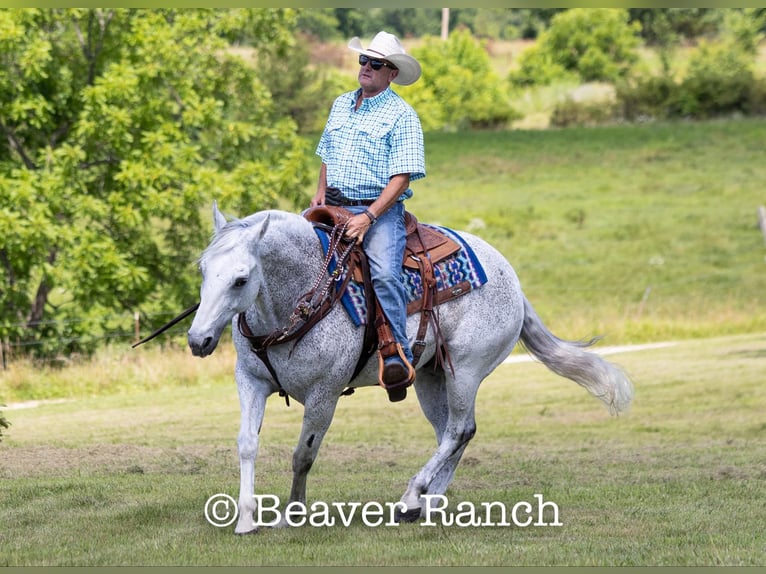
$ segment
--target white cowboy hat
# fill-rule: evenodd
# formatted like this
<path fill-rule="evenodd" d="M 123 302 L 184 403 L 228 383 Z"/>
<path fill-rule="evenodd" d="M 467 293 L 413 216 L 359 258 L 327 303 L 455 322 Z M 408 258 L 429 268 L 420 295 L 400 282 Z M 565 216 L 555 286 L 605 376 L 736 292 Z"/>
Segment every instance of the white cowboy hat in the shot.
<path fill-rule="evenodd" d="M 395 66 L 399 71 L 398 75 L 392 81 L 400 85 L 409 85 L 417 81 L 421 74 L 421 66 L 416 59 L 408 55 L 397 37 L 382 30 L 373 39 L 366 50 L 362 46 L 359 37 L 352 38 L 347 46 L 352 50 L 372 58 L 386 60 Z"/>

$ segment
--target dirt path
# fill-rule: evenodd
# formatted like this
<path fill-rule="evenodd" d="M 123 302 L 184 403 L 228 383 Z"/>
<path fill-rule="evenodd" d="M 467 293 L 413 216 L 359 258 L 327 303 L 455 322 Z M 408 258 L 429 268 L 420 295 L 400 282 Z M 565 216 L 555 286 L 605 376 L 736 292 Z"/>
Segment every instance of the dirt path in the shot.
<path fill-rule="evenodd" d="M 630 352 L 670 347 L 678 344 L 674 342 L 660 342 L 658 343 L 653 343 L 619 346 L 614 346 L 596 347 L 589 350 L 600 355 L 607 355 Z M 502 364 L 506 364 L 526 362 L 536 361 L 538 360 L 527 353 L 522 355 L 510 355 Z"/>

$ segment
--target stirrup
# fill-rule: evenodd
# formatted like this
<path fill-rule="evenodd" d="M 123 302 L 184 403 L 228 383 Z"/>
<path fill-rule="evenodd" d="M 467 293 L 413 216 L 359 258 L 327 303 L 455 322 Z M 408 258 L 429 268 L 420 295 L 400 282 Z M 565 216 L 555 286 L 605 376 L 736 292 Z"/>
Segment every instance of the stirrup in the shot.
<path fill-rule="evenodd" d="M 378 376 L 380 386 L 386 389 L 391 402 L 397 402 L 405 399 L 407 394 L 407 387 L 411 385 L 414 381 L 416 376 L 415 369 L 407 359 L 400 344 L 396 343 L 395 348 L 396 354 L 391 353 L 384 356 L 382 349 L 378 351 L 378 361 L 379 365 Z M 386 360 L 392 357 L 396 357 L 400 361 L 392 361 L 386 366 Z"/>

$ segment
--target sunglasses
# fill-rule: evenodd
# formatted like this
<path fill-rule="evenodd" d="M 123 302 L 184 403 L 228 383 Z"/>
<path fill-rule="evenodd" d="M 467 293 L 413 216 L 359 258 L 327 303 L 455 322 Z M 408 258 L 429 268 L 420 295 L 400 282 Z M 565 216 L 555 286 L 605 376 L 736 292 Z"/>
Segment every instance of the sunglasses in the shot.
<path fill-rule="evenodd" d="M 373 59 L 366 55 L 359 55 L 359 65 L 363 67 L 369 62 L 371 68 L 375 71 L 379 70 L 383 67 L 387 67 L 391 69 L 396 70 L 397 68 L 391 64 L 387 62 L 381 60 Z"/>

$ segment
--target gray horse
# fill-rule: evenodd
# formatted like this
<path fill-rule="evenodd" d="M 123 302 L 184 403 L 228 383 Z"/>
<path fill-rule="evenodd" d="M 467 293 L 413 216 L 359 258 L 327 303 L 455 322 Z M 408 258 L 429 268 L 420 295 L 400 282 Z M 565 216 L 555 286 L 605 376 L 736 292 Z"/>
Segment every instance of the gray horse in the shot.
<path fill-rule="evenodd" d="M 498 251 L 479 238 L 463 232 L 459 234 L 473 249 L 489 278 L 486 284 L 438 307 L 442 334 L 451 358 L 451 368 L 434 370 L 436 345 L 431 328 L 418 368 L 415 391 L 423 412 L 435 430 L 437 450 L 411 481 L 397 505 L 397 520 L 415 521 L 424 510 L 422 495 L 444 495 L 465 449 L 475 432 L 474 402 L 480 383 L 506 358 L 520 339 L 527 350 L 554 372 L 580 384 L 616 414 L 628 408 L 633 392 L 630 380 L 620 369 L 583 348 L 590 344 L 560 340 L 546 328 L 523 293 L 513 268 Z M 238 438 L 241 477 L 236 534 L 256 531 L 254 485 L 255 463 L 267 397 L 281 389 L 237 327 L 237 316 L 243 312 L 253 333 L 265 335 L 285 326 L 300 296 L 310 289 L 324 269 L 320 242 L 311 224 L 299 215 L 280 211 L 266 211 L 228 222 L 214 204 L 215 235 L 199 260 L 202 276 L 201 301 L 187 337 L 193 355 L 204 358 L 214 352 L 224 328 L 233 321 L 233 340 L 238 354 L 235 371 L 241 410 L 241 425 Z M 356 327 L 341 305 L 337 305 L 298 342 L 274 346 L 269 351 L 270 361 L 286 394 L 304 405 L 303 427 L 292 459 L 293 477 L 289 503 L 306 504 L 306 479 L 332 420 L 340 395 L 349 384 L 363 345 L 362 327 Z M 377 385 L 377 361 L 373 356 L 353 382 L 353 387 Z M 418 327 L 418 315 L 409 316 L 407 328 L 411 341 Z"/>

